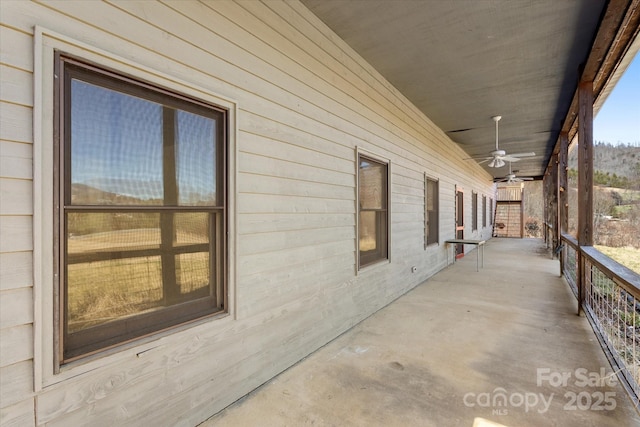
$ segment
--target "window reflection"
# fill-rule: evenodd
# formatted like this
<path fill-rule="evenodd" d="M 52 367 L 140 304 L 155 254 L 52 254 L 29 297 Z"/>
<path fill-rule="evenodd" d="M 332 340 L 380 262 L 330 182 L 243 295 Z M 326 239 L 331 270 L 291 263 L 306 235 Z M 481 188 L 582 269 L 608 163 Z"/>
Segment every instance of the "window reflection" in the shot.
<path fill-rule="evenodd" d="M 156 205 L 213 206 L 218 204 L 216 193 L 216 158 L 220 155 L 216 151 L 216 121 L 212 118 L 185 111 L 164 106 L 155 102 L 74 79 L 71 82 L 71 203 L 75 205 Z M 167 110 L 174 116 L 169 125 L 164 118 Z M 173 146 L 173 153 L 164 153 L 164 146 Z M 168 134 L 166 126 L 173 126 L 172 132 Z M 174 157 L 168 166 L 166 156 Z M 167 144 L 166 138 L 173 138 Z"/>
<path fill-rule="evenodd" d="M 198 212 L 172 213 L 123 212 L 113 213 L 74 213 L 67 214 L 67 276 L 68 326 L 70 334 L 91 327 L 104 324 L 129 316 L 208 296 L 213 292 L 210 267 L 209 214 Z M 172 229 L 162 230 L 163 216 L 168 216 L 173 223 Z M 173 243 L 163 243 L 163 232 L 173 236 Z M 177 289 L 171 292 L 171 283 L 175 283 Z M 172 263 L 175 268 L 167 269 Z"/>
<path fill-rule="evenodd" d="M 387 252 L 388 215 L 387 208 L 387 171 L 388 165 L 359 156 L 358 188 L 359 202 L 359 251 L 360 257 L 358 265 L 362 266 L 388 257 Z"/>

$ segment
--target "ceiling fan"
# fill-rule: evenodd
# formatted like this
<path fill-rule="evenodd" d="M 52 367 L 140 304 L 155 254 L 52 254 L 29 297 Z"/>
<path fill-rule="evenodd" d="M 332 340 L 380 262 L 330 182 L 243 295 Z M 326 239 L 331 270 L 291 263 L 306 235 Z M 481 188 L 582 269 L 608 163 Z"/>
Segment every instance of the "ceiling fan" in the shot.
<path fill-rule="evenodd" d="M 504 178 L 496 180 L 493 182 L 500 183 L 500 182 L 513 183 L 527 181 L 531 181 L 535 179 L 532 177 L 518 177 L 512 172 L 511 167 L 511 161 L 509 161 L 509 174 L 504 177 Z"/>
<path fill-rule="evenodd" d="M 498 123 L 502 117 L 500 116 L 494 116 L 491 118 L 495 121 L 496 133 L 495 150 L 491 152 L 489 156 L 481 156 L 471 157 L 470 159 L 480 160 L 478 164 L 489 162 L 487 166 L 492 168 L 496 168 L 504 166 L 506 161 L 512 162 L 517 161 L 524 157 L 528 157 L 535 156 L 535 152 L 519 153 L 507 155 L 506 151 L 499 149 L 498 142 Z"/>

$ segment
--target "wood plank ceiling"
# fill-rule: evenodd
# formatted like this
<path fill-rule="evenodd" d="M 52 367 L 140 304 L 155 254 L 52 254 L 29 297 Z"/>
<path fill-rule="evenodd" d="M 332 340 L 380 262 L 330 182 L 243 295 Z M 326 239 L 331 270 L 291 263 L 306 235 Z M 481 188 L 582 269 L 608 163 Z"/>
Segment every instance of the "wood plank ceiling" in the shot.
<path fill-rule="evenodd" d="M 395 86 L 471 156 L 488 155 L 495 148 L 495 124 L 490 117 L 501 114 L 499 146 L 508 153 L 535 152 L 537 156 L 512 164 L 520 176 L 543 176 L 561 129 L 565 124 L 581 73 L 581 65 L 587 62 L 608 3 L 604 0 L 455 0 L 451 1 L 437 0 L 301 0 L 307 7 Z M 490 168 L 484 163 L 485 169 L 495 177 L 505 176 L 508 167 Z"/>

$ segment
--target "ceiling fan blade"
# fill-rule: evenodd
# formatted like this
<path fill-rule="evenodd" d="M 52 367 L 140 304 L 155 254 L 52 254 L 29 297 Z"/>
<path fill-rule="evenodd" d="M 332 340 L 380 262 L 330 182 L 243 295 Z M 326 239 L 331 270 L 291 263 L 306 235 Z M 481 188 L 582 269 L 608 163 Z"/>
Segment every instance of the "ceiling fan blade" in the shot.
<path fill-rule="evenodd" d="M 520 177 L 521 180 L 526 181 L 532 181 L 535 179 L 531 177 Z"/>
<path fill-rule="evenodd" d="M 473 156 L 466 158 L 462 159 L 465 160 L 489 160 L 493 158 L 492 156 L 480 155 L 476 155 L 478 156 Z"/>
<path fill-rule="evenodd" d="M 535 156 L 535 153 L 533 152 L 528 152 L 526 153 L 521 153 L 509 154 L 509 156 L 514 157 L 530 157 Z"/>
<path fill-rule="evenodd" d="M 488 158 L 485 158 L 485 159 L 478 162 L 478 164 L 481 164 L 489 161 L 493 159 L 492 157 Z"/>
<path fill-rule="evenodd" d="M 503 160 L 511 162 L 520 161 L 521 159 L 517 157 L 514 157 L 510 155 L 507 155 L 499 157 Z"/>

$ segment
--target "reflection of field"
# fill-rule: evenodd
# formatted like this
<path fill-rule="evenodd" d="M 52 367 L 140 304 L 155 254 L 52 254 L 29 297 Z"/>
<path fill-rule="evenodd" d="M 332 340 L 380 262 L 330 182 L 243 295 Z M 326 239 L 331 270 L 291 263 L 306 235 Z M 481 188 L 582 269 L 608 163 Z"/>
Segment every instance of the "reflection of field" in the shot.
<path fill-rule="evenodd" d="M 76 236 L 70 236 L 68 240 L 68 253 L 73 254 L 91 252 L 103 252 L 112 250 L 143 249 L 159 247 L 161 243 L 161 236 L 159 228 L 143 228 L 139 229 L 133 229 L 119 230 Z M 189 244 L 208 243 L 207 235 L 178 230 L 175 234 L 173 241 L 178 245 Z"/>
<path fill-rule="evenodd" d="M 130 315 L 137 314 L 198 297 L 208 293 L 209 279 L 209 253 L 205 252 L 192 253 L 175 255 L 175 277 L 181 297 L 174 301 L 167 301 L 162 282 L 162 261 L 159 255 L 69 264 L 67 285 L 68 321 L 69 333 Z M 97 252 L 160 248 L 160 229 L 140 229 L 120 230 L 72 237 L 68 239 L 69 254 L 89 254 Z M 173 239 L 179 243 L 175 245 L 207 243 L 207 237 L 200 234 L 178 231 Z"/>
<path fill-rule="evenodd" d="M 360 251 L 364 252 L 368 251 L 372 251 L 376 249 L 376 212 L 360 212 L 360 220 L 359 247 Z"/>

